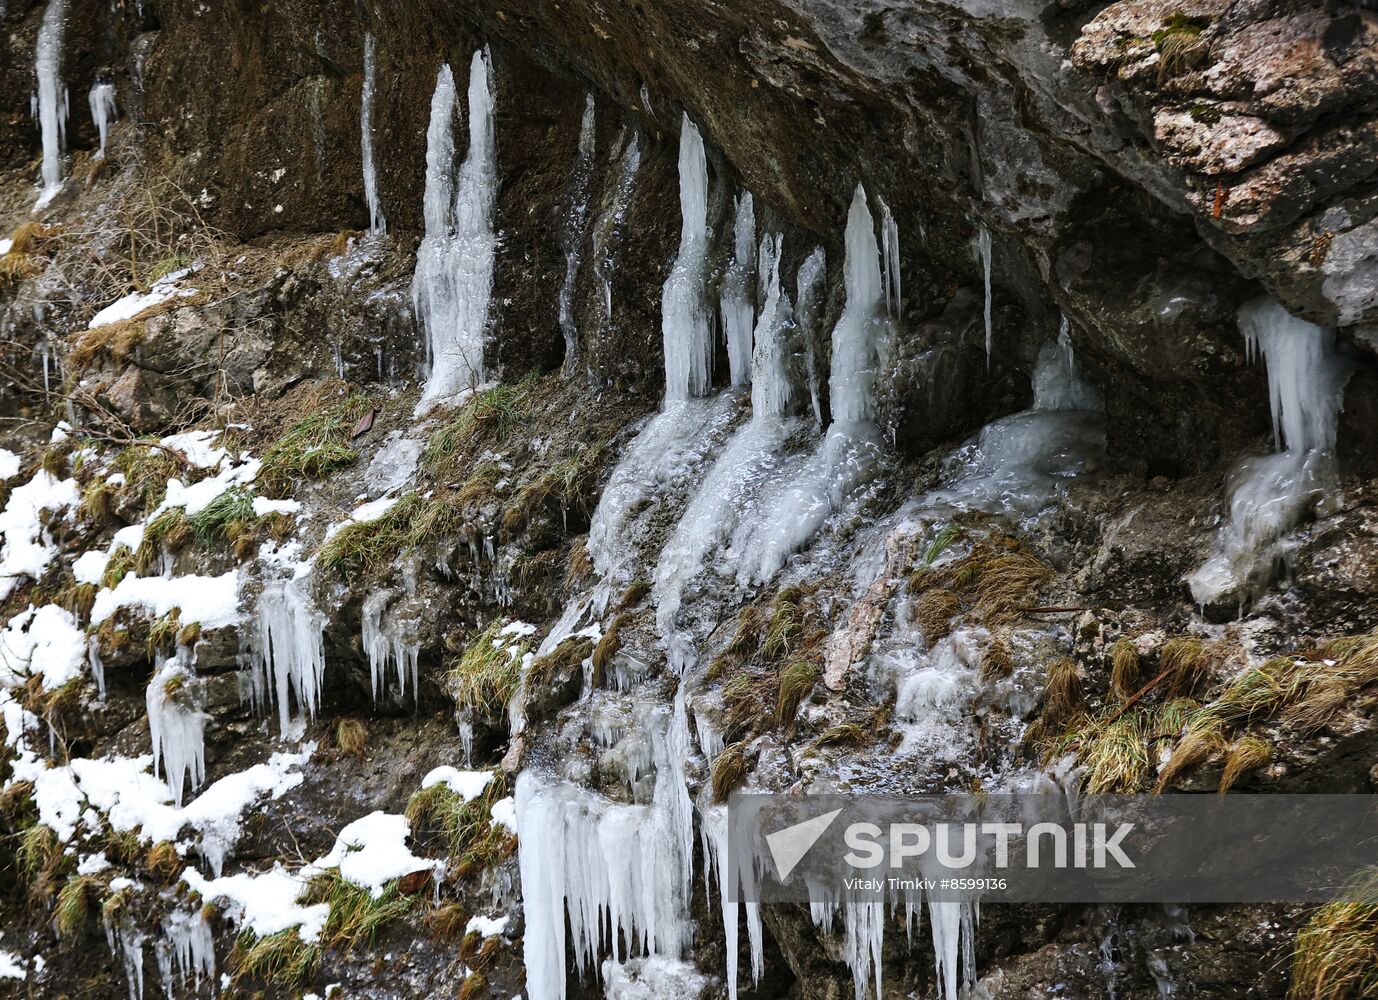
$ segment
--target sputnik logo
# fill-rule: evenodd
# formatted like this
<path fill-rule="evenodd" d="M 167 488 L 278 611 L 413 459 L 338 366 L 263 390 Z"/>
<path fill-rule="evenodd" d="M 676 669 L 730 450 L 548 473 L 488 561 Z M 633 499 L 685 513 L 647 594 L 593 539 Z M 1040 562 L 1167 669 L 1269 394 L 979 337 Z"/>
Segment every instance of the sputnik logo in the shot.
<path fill-rule="evenodd" d="M 839 808 L 830 812 L 774 832 L 765 836 L 781 882 L 787 880 L 792 871 L 829 828 L 843 809 Z"/>

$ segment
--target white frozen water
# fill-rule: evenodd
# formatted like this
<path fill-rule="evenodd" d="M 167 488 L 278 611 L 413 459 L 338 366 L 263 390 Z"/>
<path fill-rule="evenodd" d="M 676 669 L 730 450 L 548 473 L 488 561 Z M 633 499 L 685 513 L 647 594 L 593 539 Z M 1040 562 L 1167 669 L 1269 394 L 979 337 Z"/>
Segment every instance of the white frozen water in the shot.
<path fill-rule="evenodd" d="M 693 808 L 684 785 L 683 759 L 688 750 L 687 720 L 681 693 L 672 709 L 657 708 L 651 734 L 656 783 L 650 803 L 627 805 L 612 802 L 568 781 L 548 782 L 528 768 L 518 777 L 515 802 L 525 922 L 524 953 L 529 1000 L 564 1000 L 568 962 L 565 927 L 568 918 L 576 968 L 585 973 L 604 955 L 619 963 L 634 955 L 680 960 L 691 941 L 693 926 L 688 907 L 692 868 Z"/>
<path fill-rule="evenodd" d="M 95 156 L 96 159 L 105 159 L 109 127 L 118 115 L 114 84 L 109 79 L 101 79 L 94 84 L 88 94 L 88 103 L 99 138 L 99 149 Z"/>
<path fill-rule="evenodd" d="M 485 382 L 484 346 L 492 288 L 496 241 L 492 223 L 498 184 L 490 71 L 485 51 L 477 50 L 472 58 L 468 86 L 468 149 L 457 175 L 452 175 L 454 154 L 453 123 L 456 112 L 455 82 L 448 65 L 441 67 L 432 101 L 428 134 L 426 184 L 424 200 L 425 236 L 419 249 L 412 289 L 414 310 L 427 339 L 431 370 L 417 408 L 420 413 L 440 402 L 453 400 Z"/>
<path fill-rule="evenodd" d="M 1327 511 L 1336 499 L 1335 447 L 1338 415 L 1351 365 L 1335 351 L 1335 332 L 1292 316 L 1278 303 L 1266 299 L 1245 304 L 1238 317 L 1251 356 L 1262 352 L 1266 365 L 1276 453 L 1246 458 L 1232 470 L 1228 484 L 1229 522 L 1219 530 L 1213 555 L 1186 579 L 1196 601 L 1204 606 L 1232 598 L 1241 603 L 1269 584 L 1278 564 L 1289 560 L 1294 544 L 1289 535 L 1312 513 Z"/>
<path fill-rule="evenodd" d="M 445 866 L 445 861 L 417 858 L 406 845 L 410 832 L 410 823 L 404 815 L 375 811 L 348 824 L 341 830 L 331 851 L 302 869 L 300 874 L 305 880 L 331 868 L 337 869 L 341 877 L 352 884 L 368 889 L 374 899 L 381 898 L 389 883 L 401 877 L 428 869 L 438 876 Z"/>
<path fill-rule="evenodd" d="M 203 687 L 193 671 L 175 656 L 154 673 L 146 689 L 146 707 L 153 751 L 153 771 L 155 776 L 161 768 L 176 806 L 181 806 L 188 781 L 193 791 L 198 789 L 205 777 L 204 725 L 207 717 L 202 710 L 204 699 Z"/>
<path fill-rule="evenodd" d="M 57 550 L 44 523 L 44 514 L 75 508 L 81 501 L 76 479 L 59 480 L 44 469 L 39 469 L 28 482 L 13 489 L 0 516 L 0 534 L 5 539 L 0 553 L 0 600 L 10 595 L 19 581 L 24 578 L 39 579 L 57 554 Z"/>
<path fill-rule="evenodd" d="M 30 607 L 11 618 L 0 636 L 0 687 L 14 687 L 30 676 L 41 676 L 44 691 L 52 691 L 81 676 L 86 662 L 86 638 L 75 617 L 59 605 L 45 605 L 37 608 Z"/>
<path fill-rule="evenodd" d="M 678 253 L 662 293 L 662 327 L 666 376 L 666 403 L 704 396 L 711 388 L 713 344 L 710 313 L 705 285 L 709 235 L 707 223 L 707 160 L 700 132 L 685 114 L 682 122 L 679 151 L 679 176 L 682 229 Z"/>
<path fill-rule="evenodd" d="M 63 160 L 67 114 L 67 93 L 61 77 L 63 40 L 67 10 L 67 0 L 48 0 L 37 36 L 35 64 L 38 115 L 42 141 L 42 189 L 34 211 L 45 208 L 63 187 Z"/>
<path fill-rule="evenodd" d="M 757 265 L 753 198 L 749 190 L 736 199 L 735 208 L 733 256 L 723 277 L 720 296 L 720 308 L 727 347 L 731 384 L 735 386 L 744 385 L 751 381 L 752 333 L 754 322 L 753 280 Z"/>
<path fill-rule="evenodd" d="M 1103 458 L 1105 447 L 1103 401 L 1096 389 L 1078 375 L 1068 326 L 1065 319 L 1059 337 L 1043 345 L 1033 375 L 1034 407 L 994 421 L 983 428 L 975 440 L 958 449 L 947 461 L 951 484 L 929 496 L 928 506 L 1033 513 L 1049 501 L 1064 482 L 1085 472 Z"/>
<path fill-rule="evenodd" d="M 900 261 L 900 240 L 898 224 L 887 202 L 882 197 L 876 196 L 881 210 L 881 247 L 883 263 L 883 279 L 887 314 L 893 319 L 899 314 L 901 307 L 902 280 Z"/>
<path fill-rule="evenodd" d="M 163 937 L 155 942 L 155 954 L 159 967 L 161 981 L 168 996 L 173 996 L 189 983 L 193 992 L 199 992 L 202 984 L 213 982 L 216 968 L 213 934 L 200 906 L 190 910 L 172 909 L 162 920 Z"/>
<path fill-rule="evenodd" d="M 308 717 L 314 717 L 319 704 L 325 664 L 323 633 L 325 618 L 315 606 L 309 590 L 312 574 L 310 564 L 299 564 L 288 577 L 267 582 L 255 608 L 256 624 L 252 639 L 254 662 L 253 684 L 255 704 L 261 706 L 277 703 L 280 731 L 286 732 L 291 718 L 291 698 Z"/>
<path fill-rule="evenodd" d="M 386 231 L 386 219 L 382 208 L 378 187 L 373 145 L 373 118 L 376 93 L 376 39 L 371 31 L 366 31 L 364 40 L 363 77 L 361 100 L 361 155 L 364 189 L 370 217 L 370 232 L 376 235 Z"/>
<path fill-rule="evenodd" d="M 98 311 L 88 323 L 88 328 L 93 329 L 131 319 L 143 312 L 178 297 L 191 297 L 199 291 L 194 288 L 180 288 L 177 283 L 191 272 L 185 268 L 161 278 L 146 293 L 132 292 Z"/>
<path fill-rule="evenodd" d="M 231 570 L 218 577 L 189 576 L 177 577 L 138 577 L 128 573 L 113 589 L 102 589 L 96 595 L 90 617 L 92 625 L 99 625 L 121 608 L 138 607 L 154 618 L 160 618 L 177 609 L 182 626 L 197 622 L 205 629 L 219 628 L 236 623 L 242 618 L 239 609 L 239 576 L 237 571 Z"/>
<path fill-rule="evenodd" d="M 386 688 L 386 671 L 390 664 L 395 670 L 399 698 L 405 698 L 409 683 L 414 698 L 419 696 L 418 662 L 420 643 L 408 635 L 405 626 L 389 613 L 389 606 L 396 594 L 389 588 L 373 591 L 363 602 L 361 636 L 363 647 L 370 664 L 373 700 L 377 701 Z"/>
<path fill-rule="evenodd" d="M 747 901 L 755 892 L 755 859 L 748 859 L 744 865 L 741 858 L 731 853 L 728 846 L 729 826 L 726 806 L 711 806 L 699 812 L 707 881 L 710 873 L 717 876 L 725 942 L 726 974 L 729 1000 L 736 1000 L 738 990 L 739 934 L 741 912 L 744 907 L 753 984 L 759 983 L 764 971 L 764 939 L 760 903 Z"/>
<path fill-rule="evenodd" d="M 787 416 L 792 392 L 786 367 L 791 348 L 790 337 L 794 326 L 789 298 L 781 292 L 779 269 L 781 236 L 766 236 L 760 245 L 761 283 L 767 295 L 754 335 L 751 421 L 733 435 L 690 499 L 658 561 L 653 581 L 658 627 L 669 645 L 672 664 L 681 671 L 693 656 L 688 642 L 676 636 L 676 619 L 685 589 L 702 573 L 709 553 L 716 552 L 720 572 L 732 558 L 725 545 L 739 525 L 753 518 L 758 497 L 780 468 L 785 444 L 794 426 Z"/>
<path fill-rule="evenodd" d="M 761 512 L 738 528 L 731 546 L 739 555 L 738 583 L 765 582 L 783 566 L 786 559 L 813 537 L 832 513 L 840 509 L 853 492 L 871 478 L 881 454 L 880 434 L 875 425 L 875 382 L 891 328 L 885 311 L 879 247 L 864 188 L 857 186 L 849 211 L 845 237 L 845 307 L 832 333 L 832 357 L 829 386 L 832 422 L 822 442 L 790 478 L 779 484 Z"/>
<path fill-rule="evenodd" d="M 826 257 L 824 249 L 820 247 L 812 251 L 800 266 L 796 279 L 796 316 L 804 344 L 804 359 L 812 412 L 816 428 L 821 430 L 823 425 L 815 347 L 815 339 L 819 332 L 822 320 L 821 314 L 824 304 L 826 269 Z"/>
<path fill-rule="evenodd" d="M 567 192 L 567 208 L 561 233 L 561 248 L 565 256 L 565 272 L 559 295 L 559 321 L 565 341 L 564 373 L 572 373 L 578 354 L 578 331 L 574 313 L 574 296 L 582 255 L 582 248 L 589 205 L 589 192 L 595 144 L 596 103 L 591 91 L 586 96 L 575 160 Z"/>
<path fill-rule="evenodd" d="M 373 496 L 378 497 L 397 491 L 411 482 L 423 451 L 423 442 L 405 436 L 399 429 L 390 433 L 371 461 L 365 472 L 365 484 Z"/>
<path fill-rule="evenodd" d="M 593 230 L 593 268 L 601 283 L 604 291 L 605 325 L 611 322 L 613 314 L 612 277 L 616 264 L 613 252 L 621 236 L 627 213 L 635 188 L 636 179 L 640 164 L 640 147 L 639 134 L 635 131 L 624 128 L 615 182 L 610 197 Z"/>

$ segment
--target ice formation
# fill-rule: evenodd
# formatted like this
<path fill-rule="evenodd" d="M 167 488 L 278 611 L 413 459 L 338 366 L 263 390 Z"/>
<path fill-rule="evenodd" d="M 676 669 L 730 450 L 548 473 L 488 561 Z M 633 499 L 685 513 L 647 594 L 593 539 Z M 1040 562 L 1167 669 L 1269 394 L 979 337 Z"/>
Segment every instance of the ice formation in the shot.
<path fill-rule="evenodd" d="M 832 422 L 821 444 L 792 477 L 779 486 L 762 513 L 739 526 L 731 546 L 741 556 L 737 575 L 740 583 L 767 580 L 781 568 L 788 556 L 808 541 L 857 488 L 871 477 L 880 455 L 880 435 L 874 424 L 876 377 L 890 328 L 885 311 L 879 248 L 864 189 L 858 184 L 849 212 L 845 238 L 845 308 L 832 333 L 832 358 L 829 385 Z"/>
<path fill-rule="evenodd" d="M 178 658 L 171 658 L 154 674 L 146 688 L 146 707 L 153 751 L 153 771 L 155 776 L 161 768 L 176 806 L 181 806 L 188 780 L 193 790 L 199 788 L 205 776 L 204 727 L 207 715 L 201 710 L 203 699 L 202 686 L 195 673 Z"/>
<path fill-rule="evenodd" d="M 1242 601 L 1267 584 L 1279 563 L 1289 559 L 1293 546 L 1288 536 L 1311 512 L 1324 511 L 1333 502 L 1336 485 L 1335 450 L 1338 415 L 1350 366 L 1336 351 L 1335 332 L 1292 316 L 1278 303 L 1266 299 L 1245 304 L 1238 317 L 1251 356 L 1261 351 L 1266 365 L 1276 453 L 1244 459 L 1232 472 L 1229 483 L 1229 521 L 1218 533 L 1214 554 L 1186 579 L 1197 603 L 1207 606 L 1231 598 Z"/>
<path fill-rule="evenodd" d="M 759 902 L 747 901 L 753 893 L 755 876 L 754 859 L 748 859 L 744 866 L 741 858 L 730 853 L 728 843 L 729 827 L 726 806 L 712 806 L 701 812 L 700 821 L 707 880 L 709 872 L 717 877 L 725 941 L 726 973 L 729 1000 L 736 1000 L 738 987 L 739 935 L 741 911 L 745 908 L 747 934 L 753 983 L 758 983 L 764 971 L 764 936 Z"/>
<path fill-rule="evenodd" d="M 561 234 L 561 248 L 565 256 L 565 272 L 559 295 L 559 321 L 565 342 L 564 373 L 571 373 L 578 353 L 578 333 L 574 312 L 574 295 L 581 257 L 585 226 L 589 204 L 589 192 L 595 144 L 595 99 L 591 92 L 587 95 L 578 141 L 576 157 L 569 183 L 567 198 L 568 209 Z"/>
<path fill-rule="evenodd" d="M 418 663 L 420 644 L 406 636 L 401 625 L 390 616 L 385 624 L 384 617 L 395 594 L 390 590 L 377 590 L 365 599 L 362 609 L 362 644 L 370 665 L 373 697 L 376 702 L 386 687 L 386 669 L 391 664 L 395 669 L 399 698 L 405 697 L 409 682 L 414 697 L 419 697 L 418 678 Z"/>
<path fill-rule="evenodd" d="M 118 112 L 113 81 L 107 77 L 102 77 L 92 87 L 88 95 L 88 103 L 99 138 L 99 149 L 94 158 L 105 159 L 109 126 L 116 119 Z"/>
<path fill-rule="evenodd" d="M 824 280 L 826 276 L 826 253 L 820 246 L 812 252 L 800 266 L 796 279 L 796 319 L 801 331 L 804 348 L 804 359 L 812 412 L 816 428 L 822 430 L 823 422 L 814 342 L 822 321 L 821 315 L 824 305 Z"/>
<path fill-rule="evenodd" d="M 681 401 L 705 395 L 710 390 L 713 345 L 710 313 L 705 286 L 709 235 L 707 223 L 707 165 L 705 149 L 699 131 L 685 114 L 682 123 L 679 151 L 679 172 L 682 230 L 677 257 L 662 293 L 662 327 L 666 376 L 666 402 Z"/>
<path fill-rule="evenodd" d="M 975 441 L 960 448 L 947 461 L 953 482 L 927 499 L 931 506 L 951 505 L 963 509 L 1034 512 L 1055 495 L 1061 483 L 1086 471 L 1103 457 L 1105 448 L 1103 401 L 1095 388 L 1077 375 L 1068 324 L 1064 321 L 1057 340 L 1045 343 L 1039 354 L 1033 375 L 1034 402 L 1032 408 L 994 421 L 983 428 Z"/>
<path fill-rule="evenodd" d="M 640 142 L 638 133 L 624 128 L 616 178 L 609 201 L 596 223 L 593 232 L 593 268 L 602 285 L 604 294 L 605 322 L 611 323 L 613 313 L 612 290 L 612 276 L 615 266 L 613 250 L 620 237 L 635 188 L 636 179 L 640 164 Z"/>
<path fill-rule="evenodd" d="M 702 571 L 709 552 L 719 552 L 719 562 L 732 555 L 721 551 L 739 525 L 751 519 L 758 496 L 781 466 L 784 444 L 791 431 L 791 422 L 786 420 L 792 393 L 787 368 L 793 322 L 790 299 L 781 292 L 779 271 L 781 236 L 766 236 L 760 245 L 761 283 L 767 294 L 754 335 L 751 421 L 731 438 L 694 493 L 657 562 L 654 585 L 658 627 L 671 646 L 671 659 L 680 668 L 691 654 L 672 635 L 684 590 Z"/>
<path fill-rule="evenodd" d="M 617 963 L 635 953 L 672 960 L 681 958 L 693 937 L 689 903 L 693 842 L 693 809 L 685 788 L 683 761 L 688 751 L 687 719 L 681 694 L 672 710 L 658 709 L 652 729 L 655 788 L 649 804 L 617 804 L 565 780 L 548 782 L 529 769 L 518 777 L 515 803 L 525 920 L 524 954 L 529 1000 L 564 1000 L 567 959 L 565 925 L 568 918 L 576 967 L 584 973 L 606 953 Z"/>
<path fill-rule="evenodd" d="M 88 323 L 88 328 L 93 329 L 131 319 L 148 309 L 178 297 L 187 297 L 197 294 L 198 289 L 179 287 L 179 282 L 191 273 L 191 269 L 183 269 L 169 274 L 157 280 L 146 293 L 134 292 L 122 297 L 97 312 Z"/>
<path fill-rule="evenodd" d="M 900 241 L 898 224 L 889 206 L 884 199 L 878 196 L 877 201 L 881 210 L 881 246 L 883 265 L 883 278 L 887 315 L 894 319 L 900 311 L 902 287 L 900 259 Z"/>
<path fill-rule="evenodd" d="M 176 988 L 190 983 L 193 992 L 199 992 L 202 984 L 213 982 L 216 968 L 213 936 L 201 906 L 188 911 L 173 909 L 162 920 L 163 937 L 155 943 L 155 955 L 159 967 L 161 981 L 168 996 L 173 996 Z"/>
<path fill-rule="evenodd" d="M 753 280 L 756 268 L 755 221 L 753 199 L 750 192 L 745 192 L 736 200 L 735 209 L 733 257 L 722 280 L 720 307 L 727 346 L 731 385 L 746 385 L 751 379 L 752 333 L 755 316 L 753 296 Z"/>
<path fill-rule="evenodd" d="M 486 52 L 478 50 L 471 61 L 468 91 L 469 148 L 457 175 L 453 174 L 454 147 L 453 122 L 456 112 L 456 86 L 448 64 L 441 67 L 432 101 L 427 143 L 427 164 L 424 203 L 425 235 L 419 250 L 411 294 L 417 319 L 426 334 L 431 369 L 417 412 L 477 388 L 484 382 L 484 345 L 492 287 L 496 240 L 492 225 L 498 185 L 490 73 Z"/>
<path fill-rule="evenodd" d="M 989 367 L 993 345 L 992 322 L 992 253 L 991 234 L 983 222 L 978 230 L 978 249 L 982 265 L 984 296 L 983 314 L 987 367 Z"/>
<path fill-rule="evenodd" d="M 324 616 L 316 609 L 309 590 L 312 575 L 309 564 L 300 564 L 285 578 L 268 582 L 258 600 L 255 609 L 256 624 L 253 639 L 255 669 L 253 675 L 255 703 L 259 705 L 277 704 L 280 729 L 285 732 L 291 719 L 289 691 L 299 710 L 314 718 L 319 703 L 325 664 L 323 636 Z"/>
<path fill-rule="evenodd" d="M 372 495 L 381 497 L 401 489 L 411 482 L 423 451 L 423 442 L 403 436 L 402 431 L 392 431 L 370 462 L 365 474 L 365 484 Z"/>
<path fill-rule="evenodd" d="M 361 101 L 361 155 L 364 190 L 370 218 L 370 232 L 376 235 L 386 231 L 386 222 L 379 195 L 373 145 L 373 116 L 376 91 L 376 39 L 371 31 L 366 31 L 364 39 L 363 78 Z"/>
<path fill-rule="evenodd" d="M 65 130 L 68 111 L 67 90 L 61 78 L 63 39 L 67 10 L 67 0 L 48 0 L 37 37 L 35 63 L 37 82 L 37 108 L 42 141 L 42 189 L 34 211 L 45 208 L 63 187 L 63 156 L 65 149 Z"/>

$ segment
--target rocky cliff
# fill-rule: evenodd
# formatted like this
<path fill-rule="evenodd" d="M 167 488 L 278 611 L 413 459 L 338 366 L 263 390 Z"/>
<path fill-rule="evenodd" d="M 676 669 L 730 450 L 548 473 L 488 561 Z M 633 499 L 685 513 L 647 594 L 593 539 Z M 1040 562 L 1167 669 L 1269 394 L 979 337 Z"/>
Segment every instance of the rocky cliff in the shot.
<path fill-rule="evenodd" d="M 909 941 L 903 916 L 877 921 L 723 902 L 723 802 L 732 791 L 1373 792 L 1378 611 L 1378 18 L 1362 4 L 1208 0 L 593 2 L 0 2 L 0 366 L 0 692 L 6 751 L 0 771 L 0 994 L 35 997 L 254 996 L 486 997 L 931 996 L 1370 996 L 1378 923 L 1372 907 L 1194 906 L 940 905 Z"/>

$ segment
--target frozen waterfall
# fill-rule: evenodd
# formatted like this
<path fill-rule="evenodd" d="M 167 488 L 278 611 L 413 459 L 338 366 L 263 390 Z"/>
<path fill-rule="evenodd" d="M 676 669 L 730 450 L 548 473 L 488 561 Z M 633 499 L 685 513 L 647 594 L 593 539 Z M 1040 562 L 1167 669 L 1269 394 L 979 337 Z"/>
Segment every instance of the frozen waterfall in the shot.
<path fill-rule="evenodd" d="M 496 245 L 492 222 L 497 190 L 497 170 L 489 64 L 484 50 L 478 50 L 472 58 L 468 90 L 469 148 L 457 175 L 452 174 L 454 155 L 453 124 L 457 109 L 455 81 L 448 65 L 441 67 L 432 101 L 427 138 L 427 164 L 424 202 L 425 234 L 418 252 L 411 294 L 417 319 L 426 334 L 431 370 L 417 410 L 423 412 L 439 402 L 452 400 L 480 386 L 484 380 L 484 342 L 491 296 Z"/>
<path fill-rule="evenodd" d="M 734 254 L 722 281 L 720 308 L 727 346 L 731 383 L 735 385 L 746 385 L 751 379 L 752 335 L 754 316 L 752 281 L 756 267 L 755 224 L 753 199 L 750 192 L 745 192 L 735 201 Z"/>
<path fill-rule="evenodd" d="M 574 296 L 579 268 L 589 203 L 589 193 L 595 144 L 595 99 L 591 92 L 587 95 L 578 141 L 575 163 L 570 178 L 567 199 L 568 208 L 561 235 L 561 248 L 565 256 L 565 272 L 559 295 L 559 321 L 565 342 L 564 374 L 571 374 L 578 352 L 578 334 L 574 313 Z"/>
<path fill-rule="evenodd" d="M 989 368 L 993 346 L 992 323 L 992 251 L 991 236 L 987 227 L 982 223 L 979 228 L 978 237 L 978 249 L 983 271 L 984 304 L 983 313 L 987 367 Z"/>
<path fill-rule="evenodd" d="M 1335 332 L 1290 315 L 1279 303 L 1266 299 L 1248 303 L 1239 311 L 1239 321 L 1251 357 L 1262 351 L 1266 365 L 1276 453 L 1246 458 L 1232 471 L 1229 481 L 1229 522 L 1218 533 L 1214 554 L 1186 579 L 1197 603 L 1207 605 L 1231 598 L 1242 601 L 1269 583 L 1276 566 L 1290 557 L 1292 547 L 1287 536 L 1313 511 L 1325 511 L 1334 500 L 1336 474 L 1334 454 L 1338 416 L 1351 365 L 1336 353 Z"/>
<path fill-rule="evenodd" d="M 301 564 L 289 578 L 268 582 L 258 600 L 256 607 L 256 626 L 253 637 L 254 666 L 253 687 L 255 704 L 261 706 L 276 703 L 280 729 L 286 732 L 290 719 L 289 692 L 299 709 L 313 718 L 319 706 L 325 663 L 323 637 L 324 617 L 315 607 L 309 591 L 311 572 L 309 565 Z"/>
<path fill-rule="evenodd" d="M 34 211 L 45 208 L 63 187 L 63 155 L 65 148 L 65 130 L 68 111 L 67 92 L 61 78 L 63 40 L 68 0 L 49 0 L 43 15 L 36 43 L 35 69 L 37 80 L 37 110 L 42 139 L 42 189 Z"/>
<path fill-rule="evenodd" d="M 677 257 L 662 293 L 662 327 L 666 376 L 666 401 L 677 401 L 704 396 L 710 388 L 713 345 L 710 316 L 705 287 L 709 234 L 707 223 L 707 166 L 705 149 L 699 131 L 685 114 L 682 124 L 679 152 L 680 199 L 682 218 L 682 233 Z"/>
<path fill-rule="evenodd" d="M 105 159 L 109 127 L 118 114 L 113 81 L 107 76 L 103 76 L 92 87 L 88 95 L 88 103 L 99 138 L 99 149 L 94 158 Z"/>
<path fill-rule="evenodd" d="M 375 703 L 385 691 L 387 669 L 390 664 L 394 667 L 399 697 L 405 697 L 409 684 L 415 698 L 419 697 L 418 665 L 420 644 L 406 636 L 402 627 L 389 612 L 388 606 L 395 595 L 392 590 L 384 589 L 370 594 L 363 603 L 361 618 L 361 641 L 370 665 L 372 695 Z"/>
<path fill-rule="evenodd" d="M 832 423 L 819 447 L 763 507 L 761 514 L 738 526 L 731 548 L 740 555 L 738 583 L 762 582 L 773 576 L 792 553 L 806 543 L 857 488 L 872 476 L 881 453 L 880 434 L 872 421 L 876 413 L 875 382 L 891 327 L 886 314 L 880 250 L 864 189 L 858 184 L 851 204 L 845 235 L 845 307 L 832 333 L 832 358 L 829 384 Z"/>
<path fill-rule="evenodd" d="M 361 100 L 361 155 L 364 190 L 370 218 L 370 234 L 382 234 L 386 229 L 386 222 L 379 196 L 373 145 L 373 117 L 376 92 L 376 37 L 370 32 L 365 32 L 364 47 L 363 82 Z"/>

